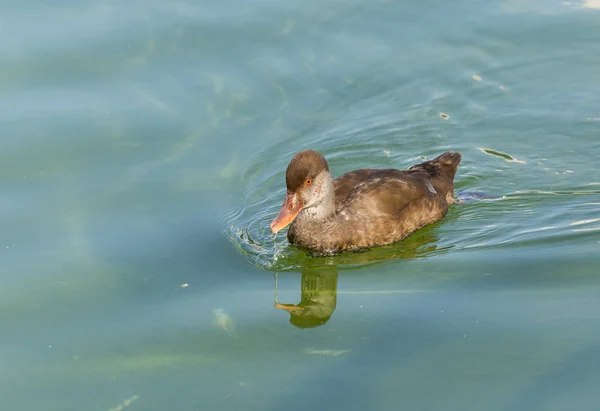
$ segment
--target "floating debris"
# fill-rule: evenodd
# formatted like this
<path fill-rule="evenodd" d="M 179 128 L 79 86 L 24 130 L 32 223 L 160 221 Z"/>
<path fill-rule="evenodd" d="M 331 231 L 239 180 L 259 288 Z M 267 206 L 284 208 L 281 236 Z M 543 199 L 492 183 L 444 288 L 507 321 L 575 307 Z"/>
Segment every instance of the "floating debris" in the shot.
<path fill-rule="evenodd" d="M 472 79 L 478 82 L 481 82 L 482 81 L 482 77 L 476 74 L 473 74 Z"/>
<path fill-rule="evenodd" d="M 389 157 L 391 153 L 390 150 L 383 150 L 383 153 L 387 156 Z"/>
<path fill-rule="evenodd" d="M 351 350 L 350 349 L 346 350 L 332 350 L 328 349 L 322 350 L 316 350 L 307 348 L 304 353 L 316 355 L 331 356 L 338 356 L 347 353 L 351 352 Z"/>
<path fill-rule="evenodd" d="M 508 162 L 514 162 L 522 164 L 526 164 L 526 162 L 522 160 L 517 159 L 509 154 L 500 152 L 492 149 L 483 148 L 479 147 L 478 149 L 482 152 L 486 154 L 501 158 Z"/>
<path fill-rule="evenodd" d="M 223 309 L 219 308 L 217 309 L 213 309 L 212 311 L 214 315 L 215 319 L 215 325 L 216 325 L 224 330 L 232 336 L 236 336 L 235 329 L 235 324 L 233 320 L 229 315 L 225 313 Z"/>
<path fill-rule="evenodd" d="M 109 409 L 109 411 L 121 411 L 128 407 L 135 401 L 139 398 L 137 395 L 135 395 L 124 401 L 121 404 L 114 408 Z"/>
<path fill-rule="evenodd" d="M 443 112 L 440 113 L 440 118 L 444 120 L 448 120 L 450 117 L 449 115 Z"/>
<path fill-rule="evenodd" d="M 189 287 L 189 284 L 187 283 L 183 283 L 185 284 L 181 284 L 180 287 L 181 288 L 185 288 Z"/>

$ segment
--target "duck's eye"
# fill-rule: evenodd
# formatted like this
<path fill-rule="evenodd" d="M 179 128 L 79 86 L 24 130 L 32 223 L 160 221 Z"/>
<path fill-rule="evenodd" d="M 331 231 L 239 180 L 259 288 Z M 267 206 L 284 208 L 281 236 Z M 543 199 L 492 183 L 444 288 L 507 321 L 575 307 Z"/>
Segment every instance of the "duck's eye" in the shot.
<path fill-rule="evenodd" d="M 312 184 L 312 179 L 308 178 L 309 179 L 306 179 L 305 183 L 307 186 Z"/>

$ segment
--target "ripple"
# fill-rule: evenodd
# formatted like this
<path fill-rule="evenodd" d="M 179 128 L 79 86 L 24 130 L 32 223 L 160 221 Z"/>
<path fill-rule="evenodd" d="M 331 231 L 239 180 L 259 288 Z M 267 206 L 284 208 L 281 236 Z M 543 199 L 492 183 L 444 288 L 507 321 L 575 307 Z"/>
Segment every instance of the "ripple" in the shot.
<path fill-rule="evenodd" d="M 453 226 L 446 226 L 440 236 L 454 238 L 454 252 L 502 248 L 511 248 L 516 250 L 521 247 L 559 244 L 571 241 L 584 242 L 591 240 L 598 228 L 594 226 L 600 219 L 589 217 L 597 213 L 597 207 L 592 203 L 576 200 L 583 194 L 598 196 L 599 192 L 581 191 L 574 189 L 559 192 L 547 191 L 525 190 L 507 194 L 491 202 L 484 197 L 478 197 L 478 203 L 466 202 L 464 206 L 456 208 L 457 219 L 460 224 Z"/>
<path fill-rule="evenodd" d="M 600 221 L 600 218 L 592 218 L 594 219 L 581 220 L 573 222 L 569 224 L 571 226 L 587 224 Z"/>

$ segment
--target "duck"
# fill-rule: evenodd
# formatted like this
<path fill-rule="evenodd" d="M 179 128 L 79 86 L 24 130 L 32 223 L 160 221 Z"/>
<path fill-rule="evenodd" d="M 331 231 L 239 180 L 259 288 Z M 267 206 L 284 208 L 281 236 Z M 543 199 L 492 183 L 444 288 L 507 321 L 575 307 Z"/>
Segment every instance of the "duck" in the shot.
<path fill-rule="evenodd" d="M 295 154 L 288 165 L 285 175 L 287 192 L 281 209 L 270 225 L 272 233 L 276 234 L 289 225 L 287 236 L 289 243 L 298 248 L 307 250 L 317 254 L 335 254 L 348 251 L 358 251 L 401 241 L 419 229 L 439 221 L 446 216 L 450 205 L 454 203 L 454 178 L 462 157 L 460 152 L 447 151 L 432 159 L 411 166 L 405 170 L 393 169 L 360 169 L 348 172 L 334 179 L 324 156 L 317 151 L 306 149 Z"/>

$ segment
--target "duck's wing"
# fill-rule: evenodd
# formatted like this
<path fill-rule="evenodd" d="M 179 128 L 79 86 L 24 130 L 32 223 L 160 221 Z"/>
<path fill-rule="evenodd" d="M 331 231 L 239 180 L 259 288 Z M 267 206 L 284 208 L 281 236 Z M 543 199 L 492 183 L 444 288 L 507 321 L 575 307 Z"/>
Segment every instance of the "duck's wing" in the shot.
<path fill-rule="evenodd" d="M 337 212 L 345 202 L 356 187 L 361 183 L 366 180 L 371 172 L 376 171 L 373 169 L 360 169 L 346 173 L 334 180 L 335 204 Z"/>
<path fill-rule="evenodd" d="M 403 171 L 392 169 L 386 170 L 371 170 L 367 177 L 355 186 L 340 208 L 340 213 L 349 215 L 356 214 L 365 214 L 377 218 L 392 218 L 398 215 L 410 203 L 423 199 L 433 199 L 437 192 L 430 182 L 428 174 L 420 171 Z"/>

